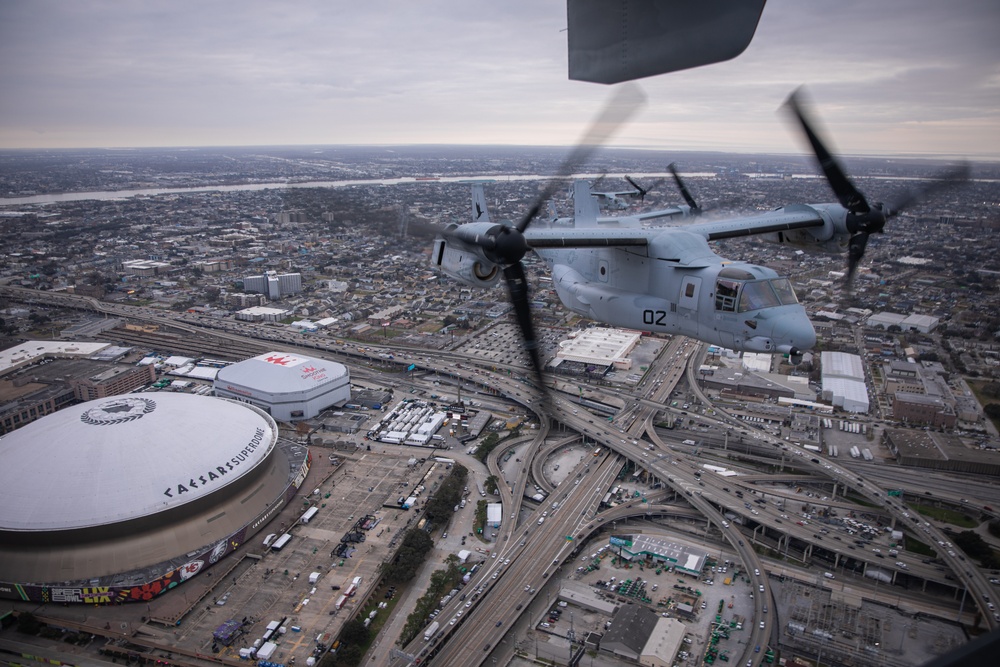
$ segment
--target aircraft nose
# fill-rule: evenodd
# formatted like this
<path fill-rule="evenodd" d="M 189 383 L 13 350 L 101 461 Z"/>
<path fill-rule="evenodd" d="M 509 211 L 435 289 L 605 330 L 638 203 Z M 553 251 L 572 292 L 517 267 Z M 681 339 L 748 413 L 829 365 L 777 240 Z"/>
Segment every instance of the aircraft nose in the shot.
<path fill-rule="evenodd" d="M 782 317 L 775 325 L 772 335 L 775 344 L 780 348 L 790 346 L 800 351 L 808 351 L 814 348 L 817 340 L 815 330 L 804 312 L 800 314 Z"/>

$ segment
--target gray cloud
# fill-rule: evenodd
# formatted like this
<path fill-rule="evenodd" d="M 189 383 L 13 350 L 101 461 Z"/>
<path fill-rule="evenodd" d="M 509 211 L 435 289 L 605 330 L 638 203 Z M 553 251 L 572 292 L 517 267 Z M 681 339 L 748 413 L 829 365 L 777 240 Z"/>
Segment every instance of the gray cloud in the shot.
<path fill-rule="evenodd" d="M 466 3 L 456 1 L 344 3 L 306 2 L 165 2 L 6 0 L 0 12 L 0 147 L 327 143 L 572 143 L 609 93 L 608 88 L 566 79 L 565 6 L 561 0 Z M 650 104 L 616 142 L 679 148 L 797 151 L 801 148 L 776 109 L 792 89 L 806 83 L 837 146 L 847 153 L 937 152 L 1000 156 L 1000 52 L 995 35 L 1000 7 L 988 0 L 911 0 L 801 2 L 769 0 L 753 43 L 742 56 L 729 62 L 643 80 Z"/>

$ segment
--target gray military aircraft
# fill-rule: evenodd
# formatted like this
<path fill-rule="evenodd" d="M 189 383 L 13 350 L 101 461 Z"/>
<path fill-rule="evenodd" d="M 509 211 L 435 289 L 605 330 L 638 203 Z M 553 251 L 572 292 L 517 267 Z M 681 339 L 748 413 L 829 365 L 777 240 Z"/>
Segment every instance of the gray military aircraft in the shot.
<path fill-rule="evenodd" d="M 574 312 L 609 325 L 644 331 L 683 335 L 736 351 L 785 353 L 795 362 L 816 344 L 816 333 L 788 278 L 766 267 L 721 257 L 708 245 L 711 241 L 757 235 L 769 241 L 815 251 L 848 253 L 848 286 L 872 233 L 882 233 L 887 220 L 927 194 L 965 179 L 967 166 L 950 170 L 891 204 L 869 204 L 822 142 L 793 94 L 786 103 L 799 123 L 838 202 L 834 203 L 792 204 L 764 214 L 657 228 L 626 224 L 616 226 L 595 225 L 597 208 L 585 182 L 576 183 L 574 226 L 537 225 L 528 230 L 540 207 L 541 201 L 516 225 L 504 225 L 479 217 L 477 222 L 448 225 L 436 240 L 431 262 L 446 274 L 472 286 L 492 287 L 504 276 L 531 361 L 540 380 L 542 373 L 531 319 L 522 258 L 531 249 L 550 267 L 553 285 L 563 305 Z M 474 191 L 474 210 L 486 210 L 481 187 Z M 690 213 L 698 207 L 678 177 Z"/>
<path fill-rule="evenodd" d="M 620 210 L 626 210 L 629 206 L 629 199 L 639 199 L 641 202 L 649 192 L 662 181 L 657 181 L 653 184 L 645 187 L 641 185 L 628 175 L 624 175 L 624 179 L 634 188 L 629 190 L 599 191 L 595 189 L 603 178 L 603 176 L 594 183 L 590 191 L 590 195 L 598 200 L 605 207 L 609 209 Z"/>

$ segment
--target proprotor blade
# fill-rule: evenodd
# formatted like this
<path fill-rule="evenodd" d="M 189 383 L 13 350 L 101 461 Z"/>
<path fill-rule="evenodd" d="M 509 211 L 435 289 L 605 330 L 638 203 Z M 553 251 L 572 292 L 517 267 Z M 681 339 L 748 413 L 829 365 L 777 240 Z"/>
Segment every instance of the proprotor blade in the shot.
<path fill-rule="evenodd" d="M 852 213 L 859 214 L 869 213 L 870 208 L 865 198 L 856 188 L 847 176 L 839 162 L 827 149 L 825 145 L 813 128 L 799 101 L 801 88 L 791 94 L 786 102 L 787 108 L 795 115 L 807 138 L 812 147 L 815 156 L 828 182 L 841 205 Z"/>
<path fill-rule="evenodd" d="M 865 231 L 851 236 L 849 241 L 848 250 L 848 270 L 845 283 L 848 293 L 852 292 L 853 282 L 859 264 L 864 255 L 869 236 Z"/>
<path fill-rule="evenodd" d="M 518 262 L 505 267 L 503 270 L 508 289 L 509 296 L 521 332 L 524 349 L 528 352 L 538 388 L 544 392 L 545 388 L 541 360 L 537 341 L 534 330 L 530 309 L 529 290 L 522 262 Z"/>
<path fill-rule="evenodd" d="M 640 202 L 644 202 L 644 199 L 646 195 L 650 190 L 652 186 L 649 188 L 645 188 L 638 184 L 634 179 L 627 175 L 625 175 L 624 178 L 630 185 L 636 189 L 636 195 L 640 200 Z"/>
<path fill-rule="evenodd" d="M 618 128 L 636 113 L 645 100 L 645 95 L 639 86 L 634 84 L 626 84 L 618 88 L 601 112 L 588 128 L 576 146 L 560 167 L 553 179 L 548 182 L 527 213 L 517 224 L 516 229 L 523 233 L 540 212 L 542 207 L 560 186 L 562 180 L 574 173 L 584 164 L 597 148 L 608 140 Z"/>
<path fill-rule="evenodd" d="M 888 216 L 892 216 L 897 214 L 915 203 L 938 193 L 967 182 L 971 171 L 968 163 L 961 163 L 936 174 L 931 181 L 915 188 L 910 189 L 901 197 L 886 206 Z"/>
<path fill-rule="evenodd" d="M 680 191 L 683 198 L 693 214 L 694 214 L 700 210 L 695 200 L 689 191 L 685 183 L 681 178 L 676 168 L 676 163 L 669 163 L 668 168 L 674 179 L 676 184 Z"/>
<path fill-rule="evenodd" d="M 848 268 L 845 285 L 850 293 L 857 269 L 865 253 L 870 234 L 883 233 L 887 220 L 914 203 L 935 193 L 962 183 L 968 178 L 969 168 L 965 164 L 946 170 L 925 185 L 911 190 L 891 204 L 876 203 L 871 207 L 864 196 L 852 183 L 837 159 L 829 152 L 804 111 L 800 102 L 801 88 L 790 95 L 785 105 L 796 117 L 812 147 L 817 160 L 827 180 L 842 206 L 848 211 L 845 222 L 846 230 L 851 233 L 848 248 Z"/>

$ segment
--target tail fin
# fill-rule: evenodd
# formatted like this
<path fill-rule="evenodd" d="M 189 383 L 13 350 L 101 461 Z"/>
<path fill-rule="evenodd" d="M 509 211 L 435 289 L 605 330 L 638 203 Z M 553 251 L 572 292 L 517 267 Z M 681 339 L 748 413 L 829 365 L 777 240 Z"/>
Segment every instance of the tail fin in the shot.
<path fill-rule="evenodd" d="M 490 217 L 486 202 L 483 186 L 480 184 L 474 184 L 472 187 L 472 222 L 491 222 Z"/>
<path fill-rule="evenodd" d="M 574 182 L 574 227 L 581 227 L 596 226 L 599 209 L 597 201 L 591 195 L 591 187 L 589 182 L 585 180 L 578 180 Z"/>

